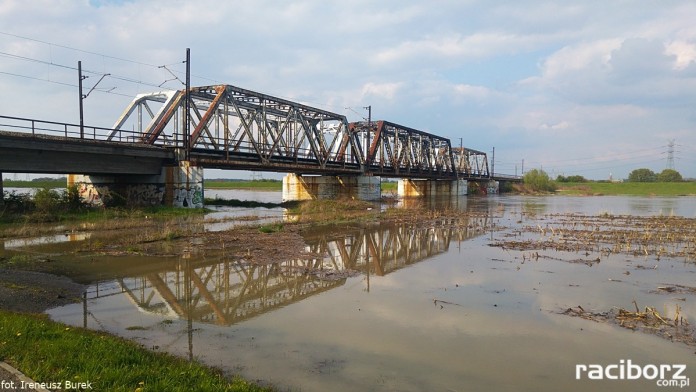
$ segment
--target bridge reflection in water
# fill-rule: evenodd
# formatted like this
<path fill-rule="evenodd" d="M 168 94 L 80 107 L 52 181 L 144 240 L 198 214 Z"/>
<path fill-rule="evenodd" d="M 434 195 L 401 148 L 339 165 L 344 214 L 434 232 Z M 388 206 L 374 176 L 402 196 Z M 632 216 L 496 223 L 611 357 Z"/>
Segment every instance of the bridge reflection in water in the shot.
<path fill-rule="evenodd" d="M 442 219 L 425 227 L 412 224 L 382 224 L 335 233 L 318 232 L 305 234 L 306 250 L 319 256 L 315 258 L 288 260 L 259 265 L 237 260 L 226 260 L 225 256 L 214 264 L 202 264 L 192 256 L 183 256 L 172 270 L 149 273 L 143 276 L 118 279 L 119 292 L 124 292 L 139 309 L 157 315 L 220 325 L 231 325 L 343 285 L 349 277 L 362 273 L 366 278 L 368 291 L 370 276 L 382 276 L 448 251 L 452 243 L 482 235 L 491 227 L 488 215 L 477 217 L 470 217 Z M 115 294 L 107 291 L 88 293 L 87 300 Z"/>

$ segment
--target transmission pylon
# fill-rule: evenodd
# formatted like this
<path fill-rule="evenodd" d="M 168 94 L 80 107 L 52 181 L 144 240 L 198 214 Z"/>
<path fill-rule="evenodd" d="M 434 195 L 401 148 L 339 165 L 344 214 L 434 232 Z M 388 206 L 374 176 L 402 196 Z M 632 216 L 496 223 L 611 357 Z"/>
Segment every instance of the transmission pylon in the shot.
<path fill-rule="evenodd" d="M 671 140 L 670 140 L 668 144 L 667 159 L 667 168 L 670 169 L 674 170 L 675 166 L 674 165 L 674 152 L 675 140 L 673 139 Z"/>

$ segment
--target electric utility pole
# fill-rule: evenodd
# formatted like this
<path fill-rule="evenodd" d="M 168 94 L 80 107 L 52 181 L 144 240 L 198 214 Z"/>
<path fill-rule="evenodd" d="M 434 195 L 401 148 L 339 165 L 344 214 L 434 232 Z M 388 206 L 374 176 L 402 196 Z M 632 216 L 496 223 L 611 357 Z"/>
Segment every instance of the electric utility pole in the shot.
<path fill-rule="evenodd" d="M 365 163 L 367 164 L 369 156 L 370 150 L 369 152 L 370 144 L 371 120 L 371 105 L 364 107 L 364 109 L 368 110 L 368 130 L 366 134 L 365 156 Z"/>
<path fill-rule="evenodd" d="M 184 146 L 184 160 L 189 161 L 189 152 L 190 148 L 189 144 L 190 132 L 190 69 L 190 48 L 186 48 L 186 72 L 185 95 L 185 113 L 184 117 L 185 121 L 184 130 L 183 140 Z"/>
<path fill-rule="evenodd" d="M 84 138 L 84 120 L 83 103 L 83 99 L 86 98 L 83 94 L 83 81 L 86 77 L 82 75 L 81 61 L 78 61 L 78 77 L 79 83 L 78 81 L 79 95 L 79 114 L 80 134 L 80 138 Z"/>
<path fill-rule="evenodd" d="M 86 99 L 97 86 L 105 77 L 110 75 L 109 73 L 103 74 L 99 80 L 92 87 L 87 94 L 83 94 L 83 81 L 89 77 L 82 75 L 82 70 L 81 61 L 78 61 L 78 78 L 79 100 L 79 118 L 80 134 L 80 138 L 83 139 L 84 137 L 84 119 L 83 100 Z"/>

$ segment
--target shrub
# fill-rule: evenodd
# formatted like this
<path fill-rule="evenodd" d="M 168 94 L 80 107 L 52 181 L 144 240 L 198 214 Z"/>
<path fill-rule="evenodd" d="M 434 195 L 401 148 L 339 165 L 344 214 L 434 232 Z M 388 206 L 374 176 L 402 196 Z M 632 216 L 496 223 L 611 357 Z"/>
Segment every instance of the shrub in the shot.
<path fill-rule="evenodd" d="M 60 206 L 61 202 L 61 196 L 55 191 L 51 189 L 47 188 L 43 188 L 37 190 L 34 196 L 34 201 L 37 211 L 43 213 L 47 213 L 54 212 L 56 208 Z"/>
<path fill-rule="evenodd" d="M 542 170 L 534 169 L 524 174 L 523 181 L 526 187 L 530 190 L 538 192 L 552 192 L 556 190 L 556 185 L 550 178 L 547 173 Z"/>
<path fill-rule="evenodd" d="M 556 181 L 558 182 L 567 183 L 565 182 L 578 183 L 582 183 L 587 182 L 587 179 L 580 175 L 575 175 L 564 177 L 566 176 L 558 175 Z"/>
<path fill-rule="evenodd" d="M 639 168 L 641 169 L 636 169 L 632 171 L 629 175 L 628 180 L 630 182 L 653 182 L 657 181 L 657 176 L 652 170 L 645 168 Z"/>
<path fill-rule="evenodd" d="M 4 207 L 3 211 L 10 213 L 21 213 L 25 211 L 33 210 L 34 207 L 34 203 L 30 194 L 26 193 L 17 193 L 14 191 L 10 192 L 4 192 Z"/>
<path fill-rule="evenodd" d="M 657 175 L 657 181 L 662 182 L 682 182 L 683 180 L 681 174 L 677 171 L 673 169 L 666 169 L 661 172 L 661 173 Z"/>
<path fill-rule="evenodd" d="M 74 212 L 84 210 L 89 206 L 80 198 L 79 190 L 77 185 L 72 185 L 67 188 L 66 192 L 63 193 L 61 203 L 62 206 L 69 211 Z"/>

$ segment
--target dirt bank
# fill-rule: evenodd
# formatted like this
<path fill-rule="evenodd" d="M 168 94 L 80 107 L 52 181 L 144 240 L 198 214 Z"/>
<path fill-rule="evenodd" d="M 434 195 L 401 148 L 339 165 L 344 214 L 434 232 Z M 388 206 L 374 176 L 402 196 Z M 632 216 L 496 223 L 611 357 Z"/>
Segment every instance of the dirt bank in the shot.
<path fill-rule="evenodd" d="M 50 308 L 61 306 L 79 301 L 86 287 L 76 283 L 68 278 L 40 272 L 26 271 L 0 268 L 0 308 L 11 311 L 40 313 Z"/>

